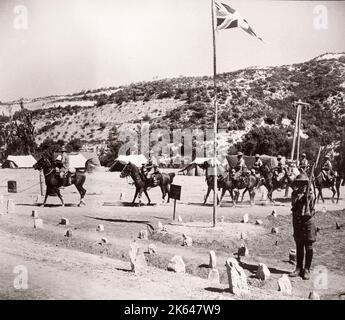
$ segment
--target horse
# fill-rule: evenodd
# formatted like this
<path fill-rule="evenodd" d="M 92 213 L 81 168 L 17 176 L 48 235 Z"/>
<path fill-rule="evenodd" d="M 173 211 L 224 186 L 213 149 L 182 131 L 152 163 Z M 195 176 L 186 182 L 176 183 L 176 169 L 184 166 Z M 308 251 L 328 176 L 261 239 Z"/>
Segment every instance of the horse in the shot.
<path fill-rule="evenodd" d="M 320 198 L 322 199 L 323 203 L 325 202 L 323 197 L 322 190 L 323 188 L 327 188 L 331 189 L 332 193 L 332 203 L 334 203 L 334 199 L 335 195 L 337 195 L 337 199 L 336 203 L 340 202 L 339 201 L 340 195 L 340 187 L 342 179 L 341 175 L 335 174 L 335 177 L 331 180 L 325 180 L 322 172 L 320 172 L 315 178 L 315 185 L 318 191 L 317 200 L 318 203 Z"/>
<path fill-rule="evenodd" d="M 276 203 L 273 199 L 273 192 L 278 189 L 287 189 L 290 187 L 297 176 L 297 173 L 296 173 L 291 170 L 289 174 L 288 172 L 283 178 L 279 180 L 268 166 L 269 165 L 265 164 L 260 167 L 260 168 L 259 172 L 262 178 L 260 181 L 259 186 L 264 185 L 268 191 L 267 194 L 268 199 L 273 203 Z"/>
<path fill-rule="evenodd" d="M 207 187 L 208 187 L 206 195 L 205 194 L 203 205 L 205 205 L 208 199 L 208 197 L 212 189 L 214 192 L 214 176 L 212 175 L 206 175 L 206 179 Z M 218 190 L 220 189 L 220 179 L 218 178 L 217 182 Z M 217 196 L 217 203 L 219 206 L 220 202 L 218 195 Z"/>
<path fill-rule="evenodd" d="M 253 205 L 254 203 L 255 193 L 255 189 L 257 189 L 260 185 L 260 178 L 251 174 L 243 176 L 236 172 L 232 178 L 233 185 L 233 189 L 235 189 L 239 190 L 244 189 L 243 194 L 242 192 L 241 201 L 239 202 L 243 202 L 244 195 L 248 190 L 250 197 L 250 204 Z M 236 195 L 235 199 L 235 203 L 237 202 L 238 198 Z"/>
<path fill-rule="evenodd" d="M 160 186 L 162 193 L 163 204 L 164 203 L 166 195 L 168 195 L 168 199 L 167 201 L 169 204 L 170 198 L 170 186 L 172 183 L 176 173 L 159 173 L 155 174 L 155 181 L 157 182 L 152 182 L 152 179 L 144 180 L 140 172 L 139 168 L 135 165 L 129 162 L 125 166 L 121 172 L 120 177 L 123 178 L 130 176 L 134 182 L 136 189 L 132 204 L 134 204 L 137 196 L 139 200 L 139 207 L 141 204 L 141 198 L 143 191 L 146 196 L 148 200 L 148 204 L 152 203 L 147 192 L 148 188 L 152 188 L 158 186 Z"/>
<path fill-rule="evenodd" d="M 47 157 L 43 156 L 32 166 L 36 170 L 43 170 L 45 180 L 46 188 L 46 192 L 43 204 L 40 205 L 43 207 L 46 205 L 47 199 L 49 195 L 57 195 L 61 201 L 63 207 L 64 206 L 64 202 L 59 188 L 63 186 L 66 187 L 71 185 L 75 185 L 81 197 L 78 206 L 85 205 L 84 197 L 87 191 L 83 188 L 84 182 L 85 184 L 86 177 L 85 173 L 77 170 L 76 173 L 71 176 L 71 184 L 65 183 L 62 186 L 60 178 L 58 174 L 55 170 L 56 166 L 55 166 L 53 161 L 50 161 Z"/>

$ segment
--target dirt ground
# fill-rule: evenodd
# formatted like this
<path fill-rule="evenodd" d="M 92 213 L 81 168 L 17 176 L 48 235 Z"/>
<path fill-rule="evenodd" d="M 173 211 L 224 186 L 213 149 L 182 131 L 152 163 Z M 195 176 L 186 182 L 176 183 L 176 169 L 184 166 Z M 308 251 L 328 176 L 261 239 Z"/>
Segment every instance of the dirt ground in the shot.
<path fill-rule="evenodd" d="M 255 206 L 250 207 L 247 196 L 242 204 L 233 208 L 228 196 L 217 210 L 217 225 L 213 228 L 212 217 L 212 194 L 206 207 L 201 205 L 206 189 L 205 177 L 176 176 L 174 183 L 182 186 L 182 201 L 177 201 L 176 216 L 181 216 L 182 222 L 172 221 L 173 203 L 161 204 L 161 194 L 158 188 L 148 191 L 154 205 L 138 207 L 128 206 L 134 195 L 134 187 L 129 184 L 130 180 L 120 179 L 119 173 L 97 172 L 87 175 L 85 187 L 87 191 L 86 206 L 77 207 L 79 196 L 74 186 L 61 190 L 67 206 L 61 207 L 58 197 L 49 197 L 47 208 L 39 207 L 36 201 L 40 192 L 38 172 L 30 169 L 1 169 L 0 174 L 0 252 L 0 299 L 244 299 L 307 299 L 310 291 L 314 290 L 324 299 L 342 299 L 345 294 L 345 217 L 344 186 L 341 191 L 341 198 L 338 204 L 331 204 L 330 191 L 325 190 L 326 202 L 317 205 L 316 223 L 319 229 L 315 250 L 311 280 L 292 279 L 293 296 L 283 296 L 278 290 L 277 279 L 295 268 L 288 260 L 289 251 L 294 248 L 289 199 L 283 198 L 283 192 L 275 192 L 276 204 L 268 204 L 262 200 L 261 192 L 257 192 Z M 243 243 L 249 248 L 249 256 L 240 259 L 247 275 L 250 291 L 246 296 L 236 297 L 229 293 L 225 265 L 226 258 L 236 257 L 237 248 Z M 157 246 L 157 254 L 145 254 L 149 267 L 143 274 L 131 273 L 128 253 L 130 244 L 135 240 L 145 248 L 152 242 Z M 221 283 L 216 286 L 207 280 L 210 249 L 217 253 L 217 267 L 220 273 Z M 13 284 L 16 278 L 15 267 L 22 265 L 28 270 L 28 289 L 16 289 Z M 186 274 L 176 274 L 166 270 L 168 262 L 175 255 L 181 255 L 186 265 Z M 260 281 L 254 277 L 259 262 L 266 263 L 272 273 L 268 281 Z M 43 229 L 33 229 L 32 209 L 37 211 L 44 224 Z M 10 179 L 17 181 L 18 193 L 7 193 L 7 183 Z M 183 233 L 193 238 L 193 247 L 182 246 Z M 320 276 L 319 270 L 326 270 L 326 285 L 320 286 L 316 281 Z M 7 199 L 13 199 L 15 211 L 5 215 Z M 141 230 L 149 231 L 149 240 L 138 240 L 138 235 Z M 67 228 L 59 224 L 62 217 L 68 218 L 71 225 Z M 166 232 L 159 232 L 156 227 L 159 220 L 166 228 Z M 249 223 L 240 223 L 244 214 L 249 214 Z M 105 232 L 95 231 L 99 224 L 104 224 Z M 67 229 L 72 229 L 73 237 L 64 237 Z M 272 227 L 278 227 L 279 234 L 271 234 Z M 263 220 L 263 225 L 255 225 L 255 219 Z M 100 243 L 102 236 L 107 238 L 107 244 Z M 270 215 L 274 209 L 277 214 L 277 219 Z"/>

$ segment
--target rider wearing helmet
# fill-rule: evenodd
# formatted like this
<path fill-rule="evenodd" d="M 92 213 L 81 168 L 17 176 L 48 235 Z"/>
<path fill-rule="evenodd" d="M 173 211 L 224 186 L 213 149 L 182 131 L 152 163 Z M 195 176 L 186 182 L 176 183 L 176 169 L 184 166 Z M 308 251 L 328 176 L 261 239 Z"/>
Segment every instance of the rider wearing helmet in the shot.
<path fill-rule="evenodd" d="M 294 190 L 291 197 L 292 201 L 293 230 L 293 234 L 296 245 L 297 260 L 296 269 L 289 275 L 292 277 L 302 276 L 303 280 L 308 280 L 310 277 L 310 271 L 313 255 L 313 244 L 316 240 L 316 228 L 313 217 L 315 212 L 314 207 L 315 203 L 313 195 L 310 189 L 308 194 L 308 189 L 309 177 L 304 173 L 298 175 L 292 185 Z M 305 263 L 303 269 L 304 255 L 305 257 Z"/>
<path fill-rule="evenodd" d="M 308 167 L 309 163 L 307 159 L 306 153 L 302 153 L 301 159 L 299 164 L 299 168 L 302 172 L 306 172 L 306 171 Z"/>

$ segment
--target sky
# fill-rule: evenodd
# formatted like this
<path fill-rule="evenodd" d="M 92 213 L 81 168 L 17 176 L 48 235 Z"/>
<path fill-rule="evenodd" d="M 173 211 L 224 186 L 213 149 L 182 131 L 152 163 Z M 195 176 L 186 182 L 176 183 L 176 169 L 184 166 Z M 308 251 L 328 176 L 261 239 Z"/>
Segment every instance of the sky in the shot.
<path fill-rule="evenodd" d="M 211 0 L 206 0 L 0 0 L 0 101 L 4 102 L 21 98 L 31 98 L 56 94 L 65 94 L 104 87 L 124 85 L 140 81 L 150 81 L 157 77 L 161 79 L 174 77 L 212 75 L 213 71 L 212 55 Z M 240 12 L 259 36 L 263 38 L 264 44 L 239 28 L 217 31 L 217 72 L 222 73 L 253 66 L 269 66 L 289 64 L 306 61 L 326 52 L 345 52 L 345 1 L 277 1 L 255 0 L 221 0 Z M 314 20 L 321 14 L 315 11 L 317 5 L 323 5 L 327 12 L 327 22 L 322 29 L 315 28 Z M 26 10 L 27 28 L 23 28 L 23 9 L 17 9 L 21 5 Z"/>

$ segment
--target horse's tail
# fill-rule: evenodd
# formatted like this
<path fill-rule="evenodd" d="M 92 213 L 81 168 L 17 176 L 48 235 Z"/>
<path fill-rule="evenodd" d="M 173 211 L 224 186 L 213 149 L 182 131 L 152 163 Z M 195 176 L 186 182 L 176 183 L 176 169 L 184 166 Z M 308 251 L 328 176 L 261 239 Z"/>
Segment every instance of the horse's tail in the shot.
<path fill-rule="evenodd" d="M 170 178 L 170 184 L 173 183 L 173 180 L 175 176 L 175 173 L 168 173 L 168 174 Z"/>

